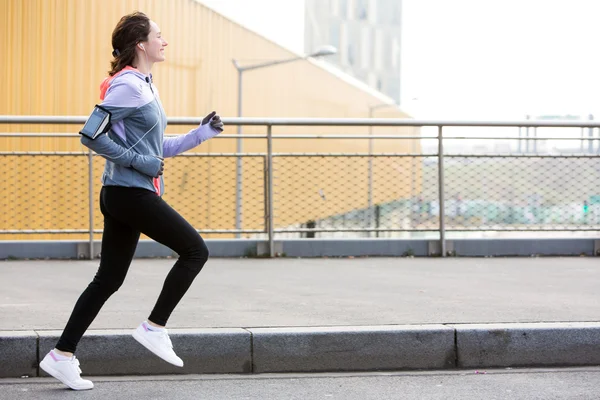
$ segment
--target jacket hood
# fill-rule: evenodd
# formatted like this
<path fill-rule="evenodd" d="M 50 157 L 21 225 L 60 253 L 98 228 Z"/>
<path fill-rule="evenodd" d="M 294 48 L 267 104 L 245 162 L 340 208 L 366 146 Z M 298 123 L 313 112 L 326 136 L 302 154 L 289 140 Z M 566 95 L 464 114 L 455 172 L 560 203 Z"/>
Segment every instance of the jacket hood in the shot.
<path fill-rule="evenodd" d="M 102 82 L 100 86 L 100 100 L 104 100 L 106 93 L 111 85 L 115 78 L 121 75 L 128 74 L 133 74 L 137 76 L 141 79 L 145 81 L 147 77 L 138 70 L 130 66 L 127 66 L 121 70 L 114 75 L 106 77 Z M 152 81 L 152 76 L 150 73 L 150 81 Z"/>

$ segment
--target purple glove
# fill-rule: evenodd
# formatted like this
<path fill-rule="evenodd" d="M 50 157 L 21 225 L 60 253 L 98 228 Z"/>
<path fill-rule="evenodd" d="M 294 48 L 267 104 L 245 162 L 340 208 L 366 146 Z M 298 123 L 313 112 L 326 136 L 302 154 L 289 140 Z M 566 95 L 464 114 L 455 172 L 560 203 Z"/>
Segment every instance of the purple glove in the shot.
<path fill-rule="evenodd" d="M 224 124 L 221 120 L 219 115 L 217 115 L 215 111 L 213 111 L 204 118 L 201 123 L 201 127 L 203 125 L 210 124 L 211 127 L 221 132 L 223 131 Z"/>

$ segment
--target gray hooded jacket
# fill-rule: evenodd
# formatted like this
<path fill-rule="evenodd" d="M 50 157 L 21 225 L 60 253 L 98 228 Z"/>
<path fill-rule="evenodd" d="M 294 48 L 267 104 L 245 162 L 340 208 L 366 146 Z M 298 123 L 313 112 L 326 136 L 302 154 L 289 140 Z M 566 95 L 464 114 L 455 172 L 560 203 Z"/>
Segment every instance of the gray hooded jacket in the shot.
<path fill-rule="evenodd" d="M 174 156 L 197 146 L 204 141 L 216 136 L 219 132 L 209 124 L 201 125 L 186 134 L 168 138 L 164 137 L 167 121 L 158 92 L 151 79 L 132 67 L 127 67 L 118 73 L 105 79 L 101 86 L 101 105 L 111 112 L 111 127 L 107 134 L 103 134 L 92 140 L 85 136 L 81 136 L 81 143 L 106 159 L 102 182 L 104 186 L 118 186 L 143 188 L 154 192 L 161 197 L 164 192 L 164 182 L 162 176 L 158 176 L 161 164 L 161 159 Z"/>

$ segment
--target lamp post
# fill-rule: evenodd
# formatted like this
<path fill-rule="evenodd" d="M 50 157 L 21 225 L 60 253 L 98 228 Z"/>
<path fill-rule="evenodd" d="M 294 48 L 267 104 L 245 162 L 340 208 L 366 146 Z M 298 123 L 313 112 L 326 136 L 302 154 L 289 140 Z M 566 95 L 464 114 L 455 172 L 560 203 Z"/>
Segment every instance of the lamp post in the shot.
<path fill-rule="evenodd" d="M 319 57 L 336 54 L 337 50 L 335 47 L 327 45 L 321 47 L 314 53 L 304 56 L 299 56 L 287 59 L 269 61 L 253 65 L 241 66 L 236 58 L 232 60 L 234 66 L 238 72 L 238 105 L 237 116 L 242 118 L 243 80 L 243 74 L 244 72 L 291 62 L 302 60 L 313 57 Z M 236 200 L 235 205 L 236 209 L 235 218 L 235 227 L 237 231 L 241 230 L 242 222 L 242 185 L 243 181 L 242 176 L 242 159 L 241 155 L 242 149 L 242 126 L 238 124 L 237 131 L 237 139 L 236 152 L 238 156 L 236 160 Z M 239 231 L 235 237 L 240 237 Z"/>
<path fill-rule="evenodd" d="M 373 199 L 373 171 L 372 164 L 373 144 L 373 139 L 369 138 L 368 152 L 369 156 L 368 163 L 368 198 L 369 220 L 369 228 L 373 225 L 374 216 Z M 377 109 L 398 106 L 394 103 L 389 104 L 384 102 L 384 104 L 380 104 L 369 106 L 369 118 L 373 118 L 373 111 Z M 372 124 L 369 127 L 369 136 L 372 136 Z M 379 233 L 376 231 L 376 237 L 379 237 Z M 369 232 L 369 238 L 372 234 L 372 232 Z"/>

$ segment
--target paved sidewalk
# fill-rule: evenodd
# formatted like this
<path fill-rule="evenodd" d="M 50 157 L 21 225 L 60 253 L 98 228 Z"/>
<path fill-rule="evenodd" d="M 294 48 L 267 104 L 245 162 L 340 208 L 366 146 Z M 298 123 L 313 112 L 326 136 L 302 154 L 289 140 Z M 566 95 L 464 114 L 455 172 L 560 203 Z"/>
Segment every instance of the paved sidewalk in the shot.
<path fill-rule="evenodd" d="M 600 321 L 600 258 L 357 258 L 348 259 L 210 259 L 172 316 L 168 325 L 172 328 L 312 326 L 516 322 Z M 0 261 L 0 330 L 33 330 L 62 329 L 78 297 L 94 276 L 99 261 Z M 133 262 L 124 285 L 106 304 L 90 329 L 133 328 L 150 313 L 165 277 L 174 261 L 167 259 L 138 259 Z"/>
<path fill-rule="evenodd" d="M 168 323 L 175 348 L 186 364 L 182 370 L 168 365 L 150 353 L 131 338 L 131 330 L 148 315 L 174 260 L 135 260 L 125 284 L 107 303 L 80 343 L 78 355 L 90 375 L 158 374 L 306 372 L 507 367 L 600 365 L 600 304 L 597 293 L 600 286 L 600 264 L 597 258 L 425 259 L 362 258 L 358 259 L 211 259 Z M 55 344 L 77 298 L 95 274 L 98 261 L 7 261 L 0 263 L 0 358 L 13 360 L 0 366 L 0 377 L 39 376 L 38 361 Z"/>

